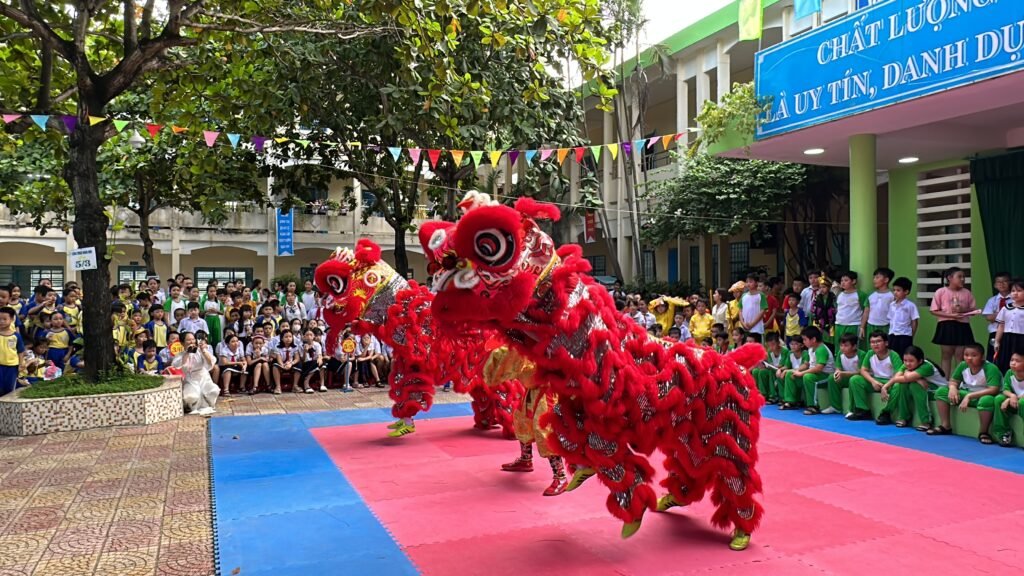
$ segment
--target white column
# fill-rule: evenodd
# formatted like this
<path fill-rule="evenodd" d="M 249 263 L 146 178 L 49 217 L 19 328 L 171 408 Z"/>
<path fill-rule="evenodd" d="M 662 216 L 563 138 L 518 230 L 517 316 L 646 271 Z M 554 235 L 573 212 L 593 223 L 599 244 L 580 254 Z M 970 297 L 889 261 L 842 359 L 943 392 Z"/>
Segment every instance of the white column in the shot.
<path fill-rule="evenodd" d="M 676 99 L 676 132 L 686 134 L 679 140 L 680 144 L 685 144 L 688 140 L 689 117 L 690 113 L 689 106 L 689 86 L 685 74 L 685 68 L 683 60 L 676 60 L 675 65 Z"/>
<path fill-rule="evenodd" d="M 613 165 L 618 160 L 613 160 L 609 151 L 606 147 L 602 153 L 602 173 L 601 200 L 607 204 L 612 196 L 612 175 Z M 603 113 L 603 129 L 602 140 L 603 144 L 613 143 L 614 137 L 614 118 L 610 112 Z"/>
<path fill-rule="evenodd" d="M 573 210 L 580 204 L 580 196 L 579 192 L 580 184 L 580 176 L 581 166 L 576 162 L 575 153 L 570 153 L 571 157 L 567 163 L 569 167 L 570 195 L 570 201 L 571 207 L 560 207 L 563 213 L 567 213 L 569 210 Z M 575 242 L 580 229 L 580 217 L 576 216 L 571 216 L 569 226 L 569 237 L 568 241 L 571 243 Z"/>
<path fill-rule="evenodd" d="M 170 278 L 182 271 L 181 268 L 181 253 L 180 244 L 181 240 L 180 225 L 180 212 L 176 210 L 172 210 L 171 217 L 171 263 Z"/>
<path fill-rule="evenodd" d="M 79 282 L 79 275 L 72 265 L 71 258 L 71 252 L 77 247 L 72 234 L 70 233 L 66 235 L 65 244 L 65 283 L 70 281 Z M 116 274 L 116 269 L 113 273 Z"/>
<path fill-rule="evenodd" d="M 717 48 L 717 63 L 716 67 L 717 73 L 717 94 L 716 101 L 721 102 L 724 96 L 730 92 L 731 88 L 731 58 L 726 49 L 725 43 L 719 40 Z"/>
<path fill-rule="evenodd" d="M 352 189 L 355 201 L 355 207 L 351 214 L 352 222 L 352 228 L 353 238 L 351 243 L 353 249 L 356 242 L 360 237 L 360 232 L 362 208 L 362 197 L 361 184 L 359 180 L 353 177 L 352 185 Z"/>
<path fill-rule="evenodd" d="M 782 12 L 782 42 L 788 41 L 792 37 L 794 18 L 794 10 L 792 6 L 786 6 Z"/>
<path fill-rule="evenodd" d="M 704 105 L 704 103 L 710 99 L 710 78 L 707 72 L 699 68 L 696 78 L 697 78 L 697 100 L 696 113 L 699 115 Z"/>

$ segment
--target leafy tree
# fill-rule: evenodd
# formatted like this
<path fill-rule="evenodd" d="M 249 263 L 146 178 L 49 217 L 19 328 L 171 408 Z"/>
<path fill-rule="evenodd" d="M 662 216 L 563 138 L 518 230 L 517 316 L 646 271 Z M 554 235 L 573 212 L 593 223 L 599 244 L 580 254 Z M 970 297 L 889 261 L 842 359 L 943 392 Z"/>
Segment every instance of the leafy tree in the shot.
<path fill-rule="evenodd" d="M 681 176 L 655 185 L 648 197 L 651 203 L 651 213 L 644 223 L 644 237 L 649 242 L 659 244 L 679 236 L 693 238 L 708 235 L 733 235 L 748 226 L 756 232 L 781 220 L 785 210 L 795 194 L 805 186 L 806 167 L 802 165 L 755 160 L 730 159 L 699 154 L 685 160 Z"/>
<path fill-rule="evenodd" d="M 295 72 L 275 77 L 259 76 L 272 68 L 258 62 L 287 55 L 292 41 L 312 37 L 338 43 L 363 38 L 392 39 L 389 55 L 401 65 L 400 86 L 416 86 L 421 103 L 440 106 L 453 99 L 485 107 L 490 95 L 483 82 L 463 74 L 452 57 L 463 43 L 464 30 L 478 33 L 477 42 L 516 51 L 520 57 L 528 57 L 539 37 L 558 36 L 583 68 L 585 78 L 598 80 L 605 53 L 594 23 L 599 0 L 353 0 L 352 4 L 325 0 L 294 2 L 290 0 L 188 0 L 146 1 L 140 6 L 136 0 L 47 2 L 32 0 L 0 0 L 0 100 L 8 109 L 46 114 L 70 113 L 79 120 L 70 134 L 61 172 L 74 201 L 73 232 L 79 247 L 95 247 L 98 255 L 106 255 L 108 221 L 100 192 L 99 149 L 116 132 L 108 123 L 90 124 L 89 116 L 106 116 L 126 92 L 145 85 L 152 92 L 155 117 L 165 112 L 157 103 L 170 102 L 181 117 L 172 119 L 195 132 L 212 123 L 234 126 L 239 133 L 275 133 L 276 127 L 298 127 L 308 110 L 292 106 L 302 86 Z M 109 259 L 102 258 L 98 269 L 83 273 L 87 376 L 91 381 L 114 366 L 111 324 L 108 312 Z M 292 58 L 313 74 L 335 58 L 331 53 L 309 51 Z M 544 98 L 544 86 L 530 82 L 526 89 L 538 99 Z M 451 120 L 442 124 L 450 138 L 459 133 L 459 123 Z M 261 56 L 252 62 L 235 54 Z M 51 127 L 61 129 L 60 120 L 54 119 Z M 262 100 L 262 106 L 241 108 Z"/>

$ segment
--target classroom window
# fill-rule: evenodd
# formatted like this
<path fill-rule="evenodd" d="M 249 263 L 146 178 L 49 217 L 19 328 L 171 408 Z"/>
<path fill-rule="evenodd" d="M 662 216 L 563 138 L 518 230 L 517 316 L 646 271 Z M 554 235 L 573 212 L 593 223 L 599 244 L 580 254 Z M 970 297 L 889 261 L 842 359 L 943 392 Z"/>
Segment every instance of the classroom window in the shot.
<path fill-rule="evenodd" d="M 63 289 L 64 281 L 64 267 L 30 266 L 0 266 L 0 285 L 15 283 L 22 287 L 22 294 L 29 294 L 44 279 L 49 279 L 54 289 L 59 291 Z"/>
<path fill-rule="evenodd" d="M 592 268 L 591 275 L 594 276 L 602 276 L 607 275 L 606 272 L 607 268 L 606 257 L 602 255 L 598 255 L 596 256 L 588 256 L 584 258 L 590 263 Z"/>
<path fill-rule="evenodd" d="M 730 282 L 741 279 L 748 271 L 750 267 L 750 246 L 748 242 L 734 242 L 729 244 L 730 250 Z"/>
<path fill-rule="evenodd" d="M 303 283 L 308 280 L 309 281 L 314 281 L 316 266 L 309 266 L 307 267 L 301 267 L 299 275 L 300 279 Z"/>
<path fill-rule="evenodd" d="M 147 279 L 148 277 L 148 272 L 145 266 L 119 266 L 117 270 L 118 284 L 130 284 L 134 289 L 138 287 L 138 283 Z"/>
<path fill-rule="evenodd" d="M 641 264 L 645 280 L 650 281 L 657 279 L 656 272 L 656 258 L 655 251 L 650 249 L 644 249 L 642 252 Z"/>
<path fill-rule="evenodd" d="M 253 276 L 253 272 L 252 268 L 230 268 L 198 267 L 194 269 L 194 284 L 202 289 L 206 287 L 211 279 L 216 279 L 220 285 L 230 281 L 242 281 L 246 286 L 251 283 Z"/>

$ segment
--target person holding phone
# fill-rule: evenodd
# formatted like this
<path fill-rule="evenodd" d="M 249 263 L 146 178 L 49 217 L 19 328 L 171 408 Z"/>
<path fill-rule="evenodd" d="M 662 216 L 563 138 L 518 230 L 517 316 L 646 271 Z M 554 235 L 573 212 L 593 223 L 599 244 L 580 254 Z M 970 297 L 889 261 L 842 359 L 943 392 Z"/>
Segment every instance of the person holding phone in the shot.
<path fill-rule="evenodd" d="M 173 358 L 172 366 L 182 371 L 182 387 L 183 400 L 188 413 L 194 413 L 200 415 L 209 415 L 215 412 L 215 406 L 220 390 L 211 378 L 210 371 L 216 364 L 216 359 L 205 340 L 198 340 L 194 333 L 185 333 L 183 341 L 184 351 Z"/>

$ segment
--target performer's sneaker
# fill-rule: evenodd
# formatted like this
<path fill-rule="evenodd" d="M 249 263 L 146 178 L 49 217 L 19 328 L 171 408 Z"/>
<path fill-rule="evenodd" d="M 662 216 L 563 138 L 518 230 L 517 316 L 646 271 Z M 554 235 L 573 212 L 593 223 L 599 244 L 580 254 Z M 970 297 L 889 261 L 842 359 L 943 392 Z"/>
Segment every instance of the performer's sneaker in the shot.
<path fill-rule="evenodd" d="M 594 469 L 587 467 L 583 467 L 575 470 L 571 479 L 567 487 L 566 491 L 572 491 L 578 488 L 587 480 L 597 473 Z"/>
<path fill-rule="evenodd" d="M 737 551 L 745 550 L 748 546 L 750 541 L 750 535 L 741 530 L 737 529 L 732 533 L 732 539 L 729 545 L 730 549 Z"/>
<path fill-rule="evenodd" d="M 543 496 L 556 496 L 565 492 L 568 482 L 564 476 L 562 477 L 554 477 L 548 488 L 543 492 Z"/>
<path fill-rule="evenodd" d="M 397 429 L 403 426 L 405 422 L 401 419 L 399 419 L 392 423 L 387 426 L 388 429 L 393 430 Z"/>
<path fill-rule="evenodd" d="M 501 465 L 501 470 L 511 472 L 531 472 L 534 470 L 532 459 L 527 459 L 519 458 L 513 462 L 504 464 Z"/>
<path fill-rule="evenodd" d="M 627 539 L 634 535 L 641 527 L 641 519 L 636 521 L 627 523 L 624 523 L 621 531 L 621 535 L 622 539 Z"/>
<path fill-rule="evenodd" d="M 397 428 L 393 430 L 387 435 L 392 438 L 397 438 L 405 435 L 410 434 L 415 432 L 415 424 L 405 425 L 403 422 L 402 425 Z"/>
<path fill-rule="evenodd" d="M 656 511 L 660 512 L 664 512 L 674 507 L 679 507 L 684 505 L 675 500 L 675 499 L 671 494 L 667 494 L 658 499 Z"/>

